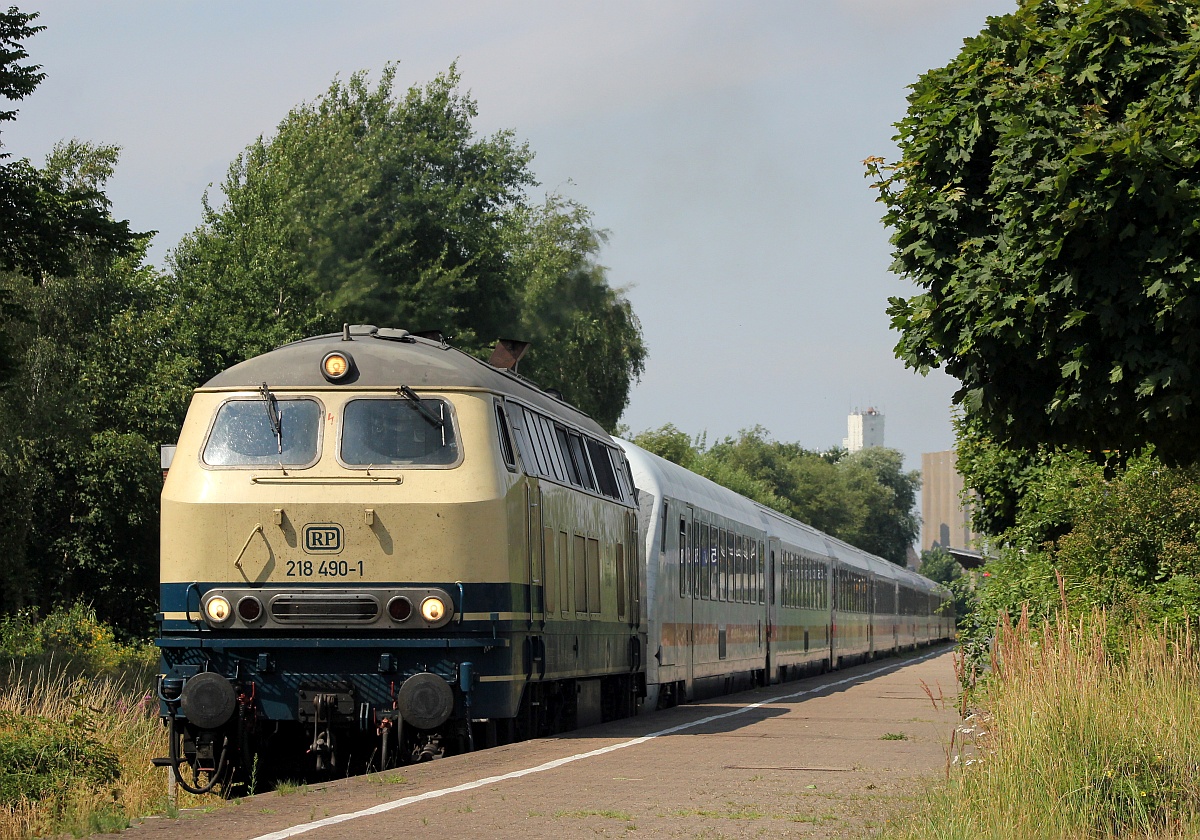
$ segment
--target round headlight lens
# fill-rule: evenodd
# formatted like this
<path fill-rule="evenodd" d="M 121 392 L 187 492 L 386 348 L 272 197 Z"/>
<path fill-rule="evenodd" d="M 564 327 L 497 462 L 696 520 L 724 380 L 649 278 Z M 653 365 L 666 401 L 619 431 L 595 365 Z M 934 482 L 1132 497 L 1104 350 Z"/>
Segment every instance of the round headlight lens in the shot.
<path fill-rule="evenodd" d="M 446 610 L 445 605 L 441 599 L 433 596 L 427 598 L 422 602 L 421 609 L 421 614 L 425 621 L 432 623 L 441 619 L 445 614 Z"/>
<path fill-rule="evenodd" d="M 261 602 L 255 596 L 245 596 L 238 601 L 237 608 L 238 615 L 245 623 L 252 623 L 258 620 L 263 614 L 263 608 Z"/>
<path fill-rule="evenodd" d="M 325 377 L 332 381 L 337 381 L 342 379 L 348 375 L 351 366 L 349 356 L 340 352 L 331 352 L 325 356 L 322 362 L 322 371 Z"/>
<path fill-rule="evenodd" d="M 404 622 L 411 616 L 412 610 L 412 605 L 408 598 L 402 596 L 398 596 L 391 599 L 387 605 L 387 610 L 390 617 L 397 622 Z"/>
<path fill-rule="evenodd" d="M 218 624 L 223 623 L 229 619 L 232 613 L 232 609 L 229 600 L 223 596 L 218 595 L 211 598 L 205 603 L 205 612 L 206 616 L 211 623 Z"/>

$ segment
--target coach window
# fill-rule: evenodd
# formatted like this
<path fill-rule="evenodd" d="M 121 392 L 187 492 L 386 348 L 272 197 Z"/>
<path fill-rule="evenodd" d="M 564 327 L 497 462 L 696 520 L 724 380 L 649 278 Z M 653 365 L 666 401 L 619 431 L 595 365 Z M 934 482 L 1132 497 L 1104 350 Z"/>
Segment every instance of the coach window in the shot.
<path fill-rule="evenodd" d="M 814 561 L 809 555 L 801 555 L 800 561 L 801 565 L 801 600 L 804 607 L 809 608 L 815 608 L 815 576 Z"/>
<path fill-rule="evenodd" d="M 742 575 L 744 570 L 743 555 L 743 535 L 734 533 L 733 538 L 732 553 L 732 568 L 730 600 L 736 603 L 741 601 Z"/>
<path fill-rule="evenodd" d="M 268 391 L 265 398 L 236 399 L 223 403 L 218 410 L 203 452 L 203 464 L 212 467 L 286 466 L 309 467 L 318 460 L 321 423 L 324 411 L 314 399 L 278 399 Z"/>
<path fill-rule="evenodd" d="M 730 556 L 725 542 L 729 535 L 724 528 L 719 528 L 716 534 L 716 591 L 713 597 L 713 601 L 724 601 L 728 574 L 730 574 Z"/>
<path fill-rule="evenodd" d="M 765 603 L 764 597 L 765 583 L 765 547 L 763 541 L 757 541 L 756 546 L 755 569 L 755 602 L 760 604 Z"/>
<path fill-rule="evenodd" d="M 686 518 L 681 516 L 679 520 L 679 530 L 678 553 L 679 562 L 678 566 L 679 582 L 679 591 L 680 597 L 686 597 L 689 589 L 688 577 L 687 548 L 687 523 Z"/>
<path fill-rule="evenodd" d="M 710 532 L 710 525 L 702 522 L 701 527 L 700 549 L 701 553 L 700 571 L 699 594 L 701 600 L 711 600 L 712 562 Z"/>
<path fill-rule="evenodd" d="M 665 554 L 667 545 L 667 533 L 669 526 L 669 502 L 664 499 L 661 518 L 662 524 L 662 529 L 660 539 L 660 552 Z"/>

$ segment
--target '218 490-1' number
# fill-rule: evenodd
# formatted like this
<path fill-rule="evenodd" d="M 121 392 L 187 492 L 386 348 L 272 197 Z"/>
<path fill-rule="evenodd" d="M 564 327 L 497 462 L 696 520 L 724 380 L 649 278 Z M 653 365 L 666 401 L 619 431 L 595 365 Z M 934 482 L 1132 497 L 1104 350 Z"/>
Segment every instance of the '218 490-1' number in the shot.
<path fill-rule="evenodd" d="M 288 560 L 287 565 L 286 576 L 294 577 L 298 576 L 309 577 L 315 576 L 330 577 L 344 577 L 353 575 L 362 576 L 364 567 L 362 561 L 352 562 L 345 560 L 325 560 L 317 561 L 306 559 L 302 560 Z"/>

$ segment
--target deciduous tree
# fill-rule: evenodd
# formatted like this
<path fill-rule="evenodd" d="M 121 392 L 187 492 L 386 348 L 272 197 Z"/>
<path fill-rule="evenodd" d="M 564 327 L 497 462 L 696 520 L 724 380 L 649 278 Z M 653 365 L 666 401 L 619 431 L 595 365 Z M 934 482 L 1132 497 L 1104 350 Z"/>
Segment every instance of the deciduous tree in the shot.
<path fill-rule="evenodd" d="M 205 203 L 205 223 L 182 241 L 172 256 L 178 298 L 188 303 L 205 375 L 291 339 L 349 321 L 442 332 L 458 347 L 486 356 L 498 337 L 534 340 L 535 348 L 520 370 L 553 387 L 608 426 L 615 425 L 646 356 L 639 325 L 622 293 L 608 286 L 604 270 L 595 259 L 601 240 L 585 208 L 552 196 L 542 207 L 529 204 L 527 193 L 536 183 L 530 167 L 532 152 L 508 130 L 481 138 L 473 127 L 477 104 L 460 90 L 457 69 L 395 97 L 393 65 L 373 87 L 362 72 L 332 84 L 322 97 L 291 110 L 271 138 L 259 138 L 234 161 L 222 186 L 225 201 L 217 208 Z"/>
<path fill-rule="evenodd" d="M 901 158 L 892 164 L 868 160 L 894 233 L 894 269 L 923 288 L 915 297 L 891 299 L 889 313 L 902 336 L 895 350 L 907 365 L 922 370 L 941 365 L 962 384 L 954 399 L 999 444 L 1030 448 L 1042 445 L 1131 451 L 1152 442 L 1168 460 L 1190 460 L 1200 454 L 1200 436 L 1194 433 L 1200 407 L 1200 216 L 1200 3 L 1135 0 L 1023 0 L 1016 12 L 992 19 L 947 66 L 929 71 L 915 83 L 897 138 Z"/>

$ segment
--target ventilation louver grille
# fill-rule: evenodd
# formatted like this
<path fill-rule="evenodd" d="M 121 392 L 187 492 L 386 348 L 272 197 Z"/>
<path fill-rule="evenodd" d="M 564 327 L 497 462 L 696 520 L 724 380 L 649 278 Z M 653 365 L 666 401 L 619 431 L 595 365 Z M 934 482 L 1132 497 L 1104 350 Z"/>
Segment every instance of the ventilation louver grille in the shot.
<path fill-rule="evenodd" d="M 334 624 L 357 623 L 372 623 L 379 617 L 380 607 L 377 599 L 369 595 L 340 594 L 336 595 L 280 595 L 271 600 L 270 611 L 273 620 L 282 623 L 329 623 Z"/>

